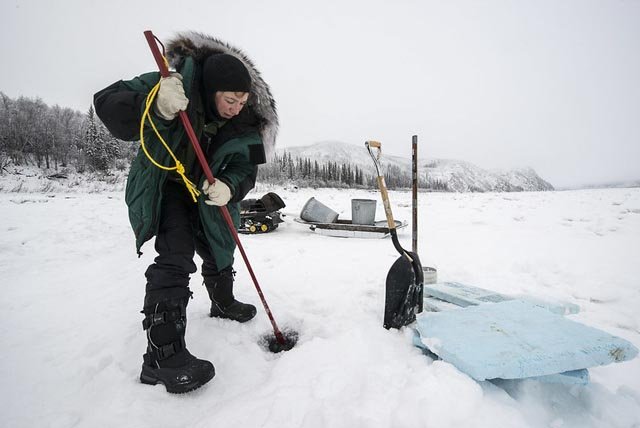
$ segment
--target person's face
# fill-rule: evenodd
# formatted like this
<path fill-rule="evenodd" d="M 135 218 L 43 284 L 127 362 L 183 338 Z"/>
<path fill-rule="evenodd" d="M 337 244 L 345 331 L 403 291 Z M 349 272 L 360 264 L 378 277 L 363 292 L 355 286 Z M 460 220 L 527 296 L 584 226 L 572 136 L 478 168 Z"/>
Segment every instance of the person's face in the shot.
<path fill-rule="evenodd" d="M 225 119 L 230 119 L 239 114 L 242 109 L 245 105 L 250 94 L 246 92 L 236 92 L 218 91 L 215 95 L 215 104 L 219 115 Z"/>

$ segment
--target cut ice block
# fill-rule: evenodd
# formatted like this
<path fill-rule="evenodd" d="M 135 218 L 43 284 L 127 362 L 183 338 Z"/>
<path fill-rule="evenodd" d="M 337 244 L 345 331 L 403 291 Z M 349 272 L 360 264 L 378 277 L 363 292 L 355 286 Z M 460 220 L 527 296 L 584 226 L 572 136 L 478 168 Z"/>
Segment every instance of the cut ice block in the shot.
<path fill-rule="evenodd" d="M 628 341 L 592 327 L 589 327 L 529 303 L 517 300 L 512 300 L 495 303 L 472 306 L 452 311 L 434 312 L 424 312 L 417 317 L 417 326 L 422 342 L 429 350 L 476 380 L 525 378 L 549 375 L 629 360 L 638 355 L 638 349 Z"/>
<path fill-rule="evenodd" d="M 569 385 L 585 385 L 589 383 L 590 376 L 587 369 L 579 369 L 555 374 L 532 377 L 526 379 L 539 381 L 545 383 L 549 383 Z M 437 355 L 430 351 L 428 347 L 421 341 L 420 334 L 417 330 L 413 329 L 412 344 L 418 348 L 426 355 L 433 359 L 440 359 Z M 502 382 L 515 382 L 523 379 L 498 379 L 489 379 L 494 383 L 499 386 L 503 384 Z"/>

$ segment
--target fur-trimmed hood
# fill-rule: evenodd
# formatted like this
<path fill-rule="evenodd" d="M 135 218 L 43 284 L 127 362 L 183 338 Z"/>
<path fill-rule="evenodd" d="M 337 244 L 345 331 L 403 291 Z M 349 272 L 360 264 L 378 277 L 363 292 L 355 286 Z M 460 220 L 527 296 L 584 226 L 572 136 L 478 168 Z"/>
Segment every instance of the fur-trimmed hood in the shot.
<path fill-rule="evenodd" d="M 167 43 L 166 55 L 170 65 L 175 68 L 187 57 L 193 57 L 198 63 L 211 54 L 222 53 L 233 55 L 243 62 L 252 79 L 251 90 L 247 105 L 253 110 L 260 119 L 260 133 L 268 160 L 275 151 L 276 136 L 279 125 L 275 102 L 268 86 L 253 63 L 243 51 L 211 36 L 196 32 L 183 32 L 178 34 Z"/>

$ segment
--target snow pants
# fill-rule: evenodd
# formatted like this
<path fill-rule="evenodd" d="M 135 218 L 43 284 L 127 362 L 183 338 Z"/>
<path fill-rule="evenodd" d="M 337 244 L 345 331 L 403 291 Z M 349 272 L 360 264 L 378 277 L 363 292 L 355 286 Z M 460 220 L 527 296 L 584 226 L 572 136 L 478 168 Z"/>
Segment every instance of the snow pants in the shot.
<path fill-rule="evenodd" d="M 173 299 L 180 299 L 190 296 L 189 285 L 190 275 L 196 272 L 196 265 L 194 261 L 195 252 L 202 258 L 202 275 L 206 279 L 220 275 L 213 255 L 203 231 L 197 205 L 183 184 L 171 180 L 167 180 L 163 193 L 161 208 L 159 229 L 155 241 L 155 249 L 158 254 L 153 263 L 147 269 L 145 274 L 147 281 L 144 307 L 148 307 L 162 301 Z"/>

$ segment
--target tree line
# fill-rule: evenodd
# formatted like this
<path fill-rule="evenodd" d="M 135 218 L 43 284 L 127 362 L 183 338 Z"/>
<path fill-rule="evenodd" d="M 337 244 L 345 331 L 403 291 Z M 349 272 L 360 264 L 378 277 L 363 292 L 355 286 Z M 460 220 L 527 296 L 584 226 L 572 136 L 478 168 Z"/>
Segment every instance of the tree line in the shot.
<path fill-rule="evenodd" d="M 72 169 L 81 173 L 88 171 L 108 172 L 113 169 L 124 170 L 129 166 L 139 147 L 138 142 L 126 142 L 113 137 L 95 114 L 92 105 L 85 114 L 72 109 L 57 106 L 50 107 L 39 98 L 20 97 L 14 100 L 0 91 L 0 173 L 8 164 L 21 165 L 35 164 L 40 168 L 59 170 Z M 322 162 L 308 158 L 294 156 L 285 151 L 259 167 L 258 182 L 277 184 L 292 183 L 300 187 L 377 188 L 376 175 L 350 163 Z M 382 166 L 386 184 L 391 189 L 411 188 L 412 184 L 411 172 L 394 165 Z M 433 190 L 448 191 L 447 185 L 437 180 L 430 180 L 426 175 L 418 179 L 418 187 Z"/>
<path fill-rule="evenodd" d="M 92 106 L 83 114 L 70 108 L 61 107 L 57 105 L 50 107 L 39 98 L 20 97 L 14 100 L 0 91 L 0 169 L 5 169 L 8 164 L 23 165 L 34 164 L 40 168 L 59 170 L 59 169 L 72 168 L 79 172 L 90 171 L 99 171 L 106 172 L 115 168 L 122 170 L 128 166 L 137 149 L 137 144 L 120 140 L 112 137 L 105 127 L 96 116 Z"/>
<path fill-rule="evenodd" d="M 311 158 L 295 156 L 285 150 L 280 154 L 276 154 L 268 164 L 260 166 L 258 174 L 258 181 L 276 184 L 294 183 L 301 187 L 362 188 L 378 188 L 377 179 L 375 174 L 370 171 L 365 171 L 360 167 L 347 162 L 338 163 L 337 161 L 319 162 Z M 396 165 L 382 165 L 386 186 L 391 189 L 406 189 L 412 187 L 412 172 L 405 170 Z M 418 177 L 418 187 L 436 191 L 449 191 L 446 183 L 423 174 Z"/>

